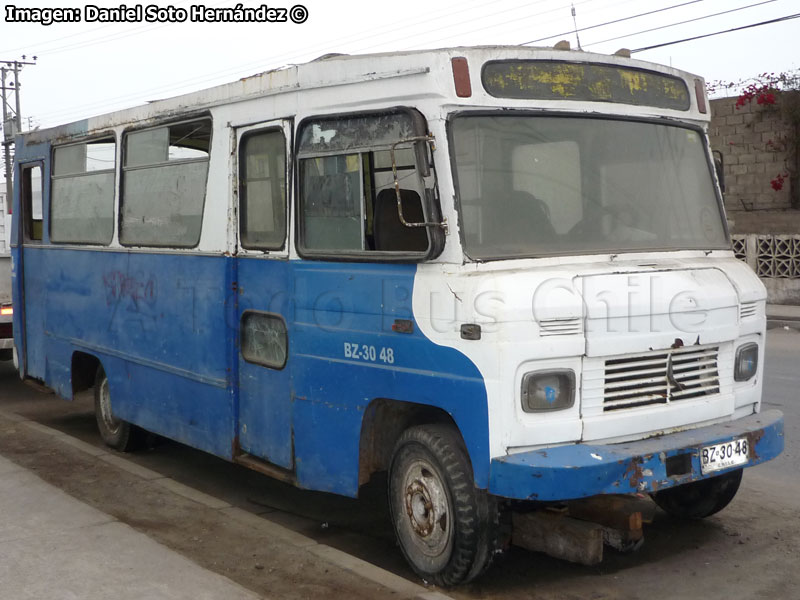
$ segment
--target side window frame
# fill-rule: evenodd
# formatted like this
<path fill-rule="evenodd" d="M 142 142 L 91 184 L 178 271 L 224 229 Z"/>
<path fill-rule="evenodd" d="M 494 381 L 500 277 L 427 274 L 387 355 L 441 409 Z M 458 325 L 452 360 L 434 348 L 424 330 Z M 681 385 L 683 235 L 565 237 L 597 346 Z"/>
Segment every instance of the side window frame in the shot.
<path fill-rule="evenodd" d="M 120 153 L 119 141 L 113 130 L 52 147 L 50 157 L 51 170 L 49 179 L 50 187 L 50 192 L 48 200 L 49 214 L 48 233 L 50 242 L 56 244 L 98 246 L 106 247 L 111 245 L 117 232 L 118 219 L 116 197 L 117 191 L 119 187 L 121 170 L 117 170 Z M 83 177 L 110 172 L 114 175 L 110 201 L 112 226 L 110 238 L 106 242 L 88 241 L 55 241 L 52 236 L 53 218 L 53 180 L 65 179 L 71 177 Z M 89 144 L 106 141 L 112 142 L 114 146 L 114 165 L 109 169 L 90 171 L 86 171 L 80 174 L 56 175 L 56 151 L 62 148 L 84 144 Z"/>
<path fill-rule="evenodd" d="M 364 169 L 368 167 L 370 177 L 374 177 L 374 152 L 388 150 L 388 146 L 365 143 L 345 150 L 325 152 L 303 152 L 301 145 L 304 128 L 316 122 L 363 117 L 377 117 L 394 114 L 407 114 L 410 118 L 414 136 L 427 136 L 428 129 L 426 119 L 417 109 L 401 106 L 369 111 L 316 115 L 303 118 L 299 123 L 295 132 L 295 149 L 293 156 L 295 179 L 294 184 L 295 244 L 298 255 L 306 259 L 359 262 L 392 262 L 413 263 L 422 262 L 439 254 L 444 247 L 444 233 L 441 227 L 424 227 L 428 242 L 425 251 L 391 251 L 367 249 L 348 249 L 344 250 L 308 248 L 305 243 L 305 223 L 302 161 L 317 158 L 340 157 L 345 158 L 349 155 L 357 155 L 362 191 L 361 204 L 376 202 L 374 180 L 364 182 Z M 424 221 L 441 221 L 441 211 L 438 204 L 436 180 L 432 156 L 427 150 L 423 153 L 418 151 L 411 152 L 415 156 L 414 170 L 418 186 L 411 189 L 419 195 Z M 365 218 L 361 227 L 365 228 L 369 216 L 362 214 Z M 366 199 L 364 193 L 373 193 L 372 199 Z M 426 184 L 428 180 L 433 182 L 430 188 Z M 401 151 L 407 146 L 401 146 L 397 151 Z"/>
<path fill-rule="evenodd" d="M 119 171 L 120 175 L 118 184 L 119 194 L 119 200 L 116 217 L 116 221 L 119 243 L 122 247 L 135 248 L 173 248 L 185 250 L 196 249 L 201 244 L 208 192 L 208 182 L 211 170 L 211 154 L 214 142 L 213 135 L 213 119 L 210 113 L 205 112 L 200 114 L 183 115 L 178 119 L 171 120 L 149 125 L 147 127 L 129 128 L 123 131 L 120 137 L 120 160 Z M 203 196 L 200 211 L 200 221 L 197 239 L 193 244 L 180 244 L 169 242 L 159 244 L 128 241 L 124 240 L 124 226 L 123 222 L 126 198 L 125 187 L 126 173 L 166 165 L 175 165 L 199 163 L 204 161 L 207 165 L 205 178 L 203 182 Z M 128 135 L 163 128 L 169 128 L 180 125 L 195 122 L 207 122 L 209 130 L 209 140 L 206 158 L 196 158 L 169 160 L 148 165 L 126 166 L 128 152 L 127 145 Z"/>
<path fill-rule="evenodd" d="M 44 214 L 46 205 L 45 198 L 46 181 L 44 161 L 37 160 L 20 164 L 19 168 L 20 184 L 20 205 L 21 217 L 19 225 L 19 231 L 21 235 L 20 245 L 40 245 L 44 243 L 45 231 L 44 222 L 45 224 Z M 39 168 L 40 190 L 40 206 L 41 216 L 38 220 L 33 218 L 33 192 L 31 188 L 32 178 L 32 171 Z M 33 229 L 36 221 L 40 223 L 39 236 L 35 238 Z"/>
<path fill-rule="evenodd" d="M 285 254 L 287 250 L 288 238 L 290 223 L 290 203 L 289 199 L 291 187 L 292 163 L 289 144 L 291 133 L 291 120 L 279 123 L 271 123 L 263 126 L 247 127 L 235 138 L 236 150 L 236 161 L 238 213 L 237 234 L 238 244 L 241 249 L 248 253 Z M 280 244 L 256 244 L 245 241 L 245 222 L 247 207 L 249 201 L 245 178 L 246 170 L 245 150 L 247 141 L 255 136 L 279 132 L 282 137 L 284 156 L 283 203 L 283 223 L 282 240 Z"/>

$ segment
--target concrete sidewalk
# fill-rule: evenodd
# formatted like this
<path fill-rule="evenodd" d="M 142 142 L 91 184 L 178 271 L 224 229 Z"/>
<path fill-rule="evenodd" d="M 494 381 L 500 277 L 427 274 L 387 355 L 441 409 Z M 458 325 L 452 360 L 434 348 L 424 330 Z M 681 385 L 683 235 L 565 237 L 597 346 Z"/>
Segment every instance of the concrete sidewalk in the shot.
<path fill-rule="evenodd" d="M 33 473 L 0 456 L 0 598 L 18 600 L 47 598 L 53 600 L 139 600 L 143 598 L 201 600 L 256 600 L 260 597 L 221 575 L 209 571 L 108 515 L 77 500 L 42 480 Z"/>
<path fill-rule="evenodd" d="M 766 309 L 768 328 L 789 327 L 796 329 L 800 329 L 800 306 L 792 305 L 787 305 L 767 304 Z"/>

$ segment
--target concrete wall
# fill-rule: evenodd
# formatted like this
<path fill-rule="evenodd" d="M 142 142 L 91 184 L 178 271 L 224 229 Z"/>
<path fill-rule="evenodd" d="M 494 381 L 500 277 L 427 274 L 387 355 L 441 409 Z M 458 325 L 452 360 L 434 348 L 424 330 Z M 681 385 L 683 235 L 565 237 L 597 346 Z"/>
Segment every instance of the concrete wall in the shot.
<path fill-rule="evenodd" d="M 725 195 L 726 208 L 730 212 L 762 210 L 784 210 L 792 208 L 792 194 L 796 195 L 799 190 L 793 190 L 790 181 L 786 181 L 782 190 L 774 191 L 769 182 L 779 174 L 786 171 L 787 154 L 781 141 L 788 133 L 788 124 L 783 120 L 780 105 L 785 98 L 778 93 L 776 105 L 758 105 L 753 101 L 736 109 L 737 97 L 711 100 L 712 121 L 709 131 L 712 149 L 721 151 L 724 157 L 726 190 Z"/>
<path fill-rule="evenodd" d="M 795 207 L 800 206 L 800 186 L 796 180 L 786 179 L 782 190 L 775 191 L 770 183 L 778 174 L 787 172 L 787 160 L 798 160 L 786 152 L 783 141 L 790 133 L 788 124 L 783 119 L 783 103 L 796 100 L 797 91 L 794 97 L 777 94 L 777 105 L 758 105 L 755 101 L 736 108 L 737 97 L 711 100 L 712 119 L 709 132 L 712 149 L 722 151 L 725 168 L 725 204 L 734 239 L 734 249 L 738 257 L 748 262 L 766 285 L 770 303 L 800 305 L 800 211 Z"/>

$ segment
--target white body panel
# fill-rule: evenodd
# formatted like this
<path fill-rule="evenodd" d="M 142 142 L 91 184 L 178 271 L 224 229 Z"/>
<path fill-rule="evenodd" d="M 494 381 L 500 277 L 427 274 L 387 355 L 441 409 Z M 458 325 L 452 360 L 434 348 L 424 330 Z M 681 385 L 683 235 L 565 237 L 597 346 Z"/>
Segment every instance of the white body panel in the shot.
<path fill-rule="evenodd" d="M 454 267 L 423 266 L 417 271 L 413 302 L 414 315 L 426 335 L 437 343 L 458 349 L 473 361 L 486 381 L 489 409 L 491 457 L 516 451 L 571 442 L 636 438 L 733 418 L 736 409 L 759 410 L 762 370 L 749 383 L 733 384 L 733 346 L 761 338 L 765 326 L 763 286 L 754 274 L 727 252 L 673 252 L 612 257 L 600 256 L 498 262 Z M 652 350 L 669 349 L 677 338 L 687 347 L 695 344 L 719 346 L 719 393 L 699 398 L 609 412 L 603 412 L 602 381 L 603 358 L 641 354 Z M 520 402 L 522 376 L 528 371 L 563 368 L 574 369 L 579 383 L 574 407 L 553 413 L 523 413 Z M 462 323 L 476 323 L 482 326 L 481 340 L 462 340 L 459 329 Z M 756 303 L 756 312 L 742 320 L 739 315 L 739 302 Z M 650 295 L 661 284 L 667 289 Z M 553 329 L 553 323 L 568 324 Z"/>

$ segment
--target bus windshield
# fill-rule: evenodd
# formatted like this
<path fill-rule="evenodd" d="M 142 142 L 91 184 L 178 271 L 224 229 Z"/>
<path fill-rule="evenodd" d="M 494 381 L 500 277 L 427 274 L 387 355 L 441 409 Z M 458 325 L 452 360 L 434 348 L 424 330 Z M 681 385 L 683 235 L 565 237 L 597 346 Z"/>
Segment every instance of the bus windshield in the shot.
<path fill-rule="evenodd" d="M 716 195 L 702 134 L 694 129 L 668 124 L 603 118 L 527 115 L 460 115 L 452 120 L 451 135 L 466 255 L 479 260 L 564 254 L 689 249 L 721 249 L 729 246 L 721 210 Z"/>

